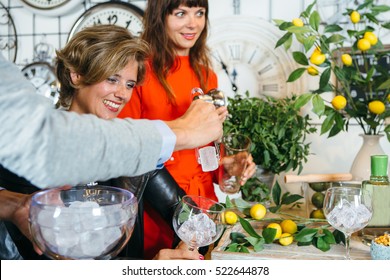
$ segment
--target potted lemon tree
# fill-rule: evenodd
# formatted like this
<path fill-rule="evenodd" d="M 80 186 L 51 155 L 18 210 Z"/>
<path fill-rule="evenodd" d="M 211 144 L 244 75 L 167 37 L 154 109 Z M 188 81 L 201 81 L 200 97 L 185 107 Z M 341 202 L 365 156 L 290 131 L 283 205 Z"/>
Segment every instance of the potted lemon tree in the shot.
<path fill-rule="evenodd" d="M 261 174 L 249 180 L 241 189 L 243 198 L 250 201 L 265 202 L 270 200 L 270 190 L 272 186 L 274 175 L 292 170 L 296 170 L 300 173 L 310 151 L 310 144 L 306 139 L 307 135 L 316 131 L 316 128 L 310 124 L 310 116 L 302 116 L 300 112 L 301 106 L 297 101 L 299 99 L 295 96 L 278 99 L 270 97 L 261 98 L 255 97 L 249 97 L 248 91 L 244 95 L 237 94 L 232 98 L 228 98 L 228 105 L 229 115 L 224 124 L 224 132 L 227 133 L 235 132 L 243 134 L 249 137 L 252 141 L 251 153 L 256 164 Z"/>

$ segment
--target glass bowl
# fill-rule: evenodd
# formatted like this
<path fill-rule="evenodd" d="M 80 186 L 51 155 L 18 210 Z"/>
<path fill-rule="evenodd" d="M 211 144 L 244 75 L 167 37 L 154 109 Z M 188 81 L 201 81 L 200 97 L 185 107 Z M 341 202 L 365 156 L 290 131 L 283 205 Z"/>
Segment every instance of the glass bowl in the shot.
<path fill-rule="evenodd" d="M 136 197 L 128 190 L 108 186 L 97 185 L 93 186 L 76 186 L 70 189 L 58 188 L 49 189 L 38 192 L 32 198 L 29 215 L 30 227 L 34 242 L 44 254 L 53 259 L 112 259 L 121 251 L 131 236 L 137 214 L 138 203 Z"/>

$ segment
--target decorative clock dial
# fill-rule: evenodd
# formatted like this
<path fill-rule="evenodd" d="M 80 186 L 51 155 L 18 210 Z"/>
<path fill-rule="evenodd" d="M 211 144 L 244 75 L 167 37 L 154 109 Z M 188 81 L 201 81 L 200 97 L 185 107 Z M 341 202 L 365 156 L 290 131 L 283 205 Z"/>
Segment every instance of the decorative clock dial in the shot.
<path fill-rule="evenodd" d="M 134 35 L 138 35 L 142 32 L 143 28 L 142 18 L 143 16 L 143 11 L 139 8 L 135 6 L 128 3 L 122 2 L 103 2 L 105 3 L 98 4 L 89 9 L 84 13 L 80 17 L 73 26 L 69 35 L 68 40 L 76 33 L 86 27 L 95 25 L 104 24 L 111 24 L 121 26 L 126 28 L 130 30 Z"/>
<path fill-rule="evenodd" d="M 17 53 L 17 35 L 16 30 L 13 19 L 5 7 L 0 2 L 0 51 L 3 53 L 4 57 L 13 62 L 15 62 Z"/>
<path fill-rule="evenodd" d="M 258 18 L 252 18 L 235 15 L 218 19 L 211 23 L 211 33 L 208 42 L 211 49 L 214 70 L 217 74 L 219 87 L 228 96 L 232 97 L 236 93 L 244 94 L 247 90 L 253 96 L 269 96 L 280 98 L 292 93 L 299 93 L 299 83 L 290 84 L 286 83 L 289 75 L 295 68 L 294 62 L 284 49 L 275 49 L 275 45 L 278 39 L 279 30 L 273 25 Z"/>
<path fill-rule="evenodd" d="M 25 6 L 29 8 L 35 13 L 48 16 L 54 16 L 63 15 L 67 13 L 82 3 L 82 0 L 20 0 Z"/>
<path fill-rule="evenodd" d="M 36 89 L 36 93 L 44 96 L 51 99 L 55 105 L 58 100 L 58 93 L 59 83 L 56 77 L 54 70 L 48 63 L 42 62 L 35 62 L 28 65 L 22 69 L 22 72 L 27 79 L 33 84 Z"/>

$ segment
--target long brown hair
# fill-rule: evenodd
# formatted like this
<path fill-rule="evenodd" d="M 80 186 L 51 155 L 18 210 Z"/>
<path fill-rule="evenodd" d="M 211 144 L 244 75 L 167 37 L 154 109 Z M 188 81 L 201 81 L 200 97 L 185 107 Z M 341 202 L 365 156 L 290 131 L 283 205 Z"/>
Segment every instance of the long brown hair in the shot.
<path fill-rule="evenodd" d="M 206 45 L 209 21 L 208 20 L 208 0 L 149 0 L 145 11 L 144 20 L 145 29 L 142 35 L 142 39 L 146 40 L 151 45 L 152 69 L 165 90 L 171 103 L 175 105 L 175 94 L 167 81 L 167 77 L 170 71 L 174 71 L 181 65 L 177 65 L 176 54 L 174 45 L 165 30 L 166 17 L 181 5 L 188 7 L 201 7 L 205 8 L 205 26 L 200 36 L 193 47 L 190 49 L 189 56 L 190 64 L 194 71 L 200 83 L 201 88 L 205 91 L 208 78 L 208 71 L 211 64 L 209 56 L 209 50 Z"/>

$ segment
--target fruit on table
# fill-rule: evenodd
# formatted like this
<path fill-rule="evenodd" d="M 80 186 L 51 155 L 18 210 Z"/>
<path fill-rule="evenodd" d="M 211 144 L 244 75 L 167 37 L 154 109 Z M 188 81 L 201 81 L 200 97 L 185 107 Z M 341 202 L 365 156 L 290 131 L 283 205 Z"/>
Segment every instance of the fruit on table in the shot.
<path fill-rule="evenodd" d="M 293 236 L 289 233 L 282 233 L 279 239 L 279 243 L 284 246 L 286 246 L 290 245 L 293 241 Z"/>
<path fill-rule="evenodd" d="M 231 211 L 226 211 L 224 215 L 225 220 L 225 224 L 226 223 L 230 225 L 234 225 L 237 222 L 238 218 L 237 214 L 235 212 Z"/>
<path fill-rule="evenodd" d="M 293 234 L 297 232 L 297 224 L 293 221 L 289 219 L 285 220 L 283 220 L 280 224 L 281 228 L 283 233 Z"/>
<path fill-rule="evenodd" d="M 324 214 L 322 209 L 315 209 L 317 210 L 313 210 L 310 214 L 310 218 L 319 219 L 324 219 L 326 218 Z"/>
<path fill-rule="evenodd" d="M 274 239 L 279 239 L 282 233 L 282 229 L 280 225 L 277 223 L 270 223 L 267 227 L 267 228 L 271 228 L 276 229 L 276 234 Z"/>
<path fill-rule="evenodd" d="M 266 214 L 266 210 L 267 211 L 265 206 L 259 203 L 254 205 L 250 208 L 250 215 L 253 219 L 258 220 L 259 220 L 263 219 Z"/>
<path fill-rule="evenodd" d="M 331 185 L 331 183 L 329 182 L 317 182 L 315 183 L 309 183 L 309 187 L 316 192 L 322 192 L 328 189 Z"/>

